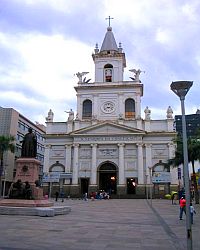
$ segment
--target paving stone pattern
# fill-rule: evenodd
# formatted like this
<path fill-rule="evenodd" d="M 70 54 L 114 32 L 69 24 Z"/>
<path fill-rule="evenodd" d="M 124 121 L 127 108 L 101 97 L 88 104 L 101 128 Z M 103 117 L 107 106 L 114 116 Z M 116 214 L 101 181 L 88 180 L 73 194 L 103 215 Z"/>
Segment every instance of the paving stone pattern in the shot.
<path fill-rule="evenodd" d="M 184 216 L 182 221 L 179 220 L 179 205 L 171 205 L 170 200 L 152 200 L 152 208 L 149 201 L 140 199 L 140 200 L 133 199 L 127 200 L 120 199 L 112 200 L 94 200 L 96 201 L 72 200 L 70 199 L 63 202 L 54 202 L 59 206 L 66 205 L 71 207 L 71 211 L 69 214 L 52 217 L 48 217 L 5 215 L 0 215 L 0 250 L 65 250 L 146 250 L 183 250 L 187 249 L 186 242 L 186 220 Z M 193 250 L 200 250 L 200 205 L 194 205 L 196 209 L 197 213 L 194 217 L 194 225 L 192 226 L 193 240 Z"/>

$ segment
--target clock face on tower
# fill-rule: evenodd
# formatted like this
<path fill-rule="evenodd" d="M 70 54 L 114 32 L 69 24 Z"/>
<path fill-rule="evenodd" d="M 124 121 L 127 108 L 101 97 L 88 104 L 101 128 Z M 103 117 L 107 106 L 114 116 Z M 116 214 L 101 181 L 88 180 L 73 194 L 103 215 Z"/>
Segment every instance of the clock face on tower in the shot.
<path fill-rule="evenodd" d="M 113 102 L 109 101 L 108 101 L 104 103 L 101 108 L 104 113 L 112 113 L 115 109 L 115 104 Z"/>

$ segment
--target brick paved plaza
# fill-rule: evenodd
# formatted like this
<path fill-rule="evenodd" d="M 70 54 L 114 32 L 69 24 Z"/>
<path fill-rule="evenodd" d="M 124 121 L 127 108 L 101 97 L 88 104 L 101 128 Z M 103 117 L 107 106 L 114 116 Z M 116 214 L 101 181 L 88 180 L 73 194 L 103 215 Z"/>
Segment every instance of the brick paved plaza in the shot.
<path fill-rule="evenodd" d="M 134 199 L 126 200 L 114 200 L 97 200 L 93 201 L 75 200 L 65 200 L 63 204 L 60 200 L 56 205 L 67 205 L 71 206 L 72 210 L 69 214 L 52 217 L 24 216 L 14 216 L 0 215 L 1 226 L 0 229 L 0 250 L 60 250 L 64 249 L 71 250 L 135 250 L 164 250 L 187 249 L 186 244 L 186 235 L 185 216 L 181 222 L 179 219 L 179 205 L 171 205 L 171 201 L 167 200 L 152 200 L 152 208 L 146 200 L 138 200 Z M 193 236 L 193 250 L 200 250 L 200 205 L 195 206 L 197 213 L 194 218 L 194 224 L 192 228 Z"/>

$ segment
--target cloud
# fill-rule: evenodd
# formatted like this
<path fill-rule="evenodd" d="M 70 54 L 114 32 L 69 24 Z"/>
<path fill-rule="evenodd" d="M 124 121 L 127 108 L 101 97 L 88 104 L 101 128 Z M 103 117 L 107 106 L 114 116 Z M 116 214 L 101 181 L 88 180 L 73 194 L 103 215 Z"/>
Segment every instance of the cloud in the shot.
<path fill-rule="evenodd" d="M 111 22 L 117 43 L 121 42 L 127 59 L 127 67 L 124 72 L 125 80 L 129 80 L 131 75 L 128 70 L 133 67 L 145 71 L 140 77 L 144 85 L 144 97 L 142 97 L 142 110 L 148 105 L 152 110 L 152 118 L 160 117 L 165 118 L 167 108 L 170 104 L 174 110 L 174 114 L 180 113 L 180 103 L 178 99 L 170 90 L 170 82 L 177 80 L 193 80 L 194 83 L 186 98 L 186 110 L 189 114 L 199 107 L 199 99 L 197 94 L 199 90 L 199 75 L 200 55 L 199 36 L 200 32 L 199 21 L 200 3 L 196 0 L 187 1 L 183 0 L 150 0 L 125 0 L 120 4 L 113 0 L 103 0 L 99 1 L 81 0 L 72 1 L 68 0 L 1 0 L 0 19 L 0 52 L 1 56 L 0 71 L 1 106 L 12 106 L 31 119 L 44 122 L 49 108 L 53 109 L 57 121 L 66 120 L 66 114 L 63 110 L 76 109 L 76 94 L 74 88 L 78 80 L 74 74 L 83 71 L 89 71 L 88 78 L 94 79 L 94 65 L 91 57 L 96 41 L 100 47 L 103 40 L 108 22 L 105 18 L 109 16 L 114 17 Z"/>
<path fill-rule="evenodd" d="M 15 100 L 22 105 L 25 103 L 32 108 L 36 108 L 34 101 L 29 98 L 35 98 L 35 103 L 42 106 L 46 101 L 46 107 L 48 102 L 51 104 L 50 107 L 55 106 L 55 102 L 63 102 L 72 103 L 75 97 L 75 92 L 74 87 L 78 80 L 74 74 L 80 71 L 85 71 L 90 69 L 91 79 L 94 74 L 94 70 L 91 66 L 90 60 L 88 58 L 92 51 L 92 47 L 75 40 L 67 40 L 61 35 L 54 35 L 50 36 L 30 33 L 31 34 L 23 34 L 16 36 L 1 34 L 1 47 L 5 46 L 8 50 L 9 48 L 16 53 L 4 64 L 2 64 L 0 69 L 2 74 L 0 84 L 1 88 L 6 92 L 1 97 L 6 97 L 8 103 L 14 98 L 14 92 L 9 92 L 11 89 L 16 92 Z M 16 64 L 12 67 L 8 67 L 12 61 L 16 61 Z M 27 101 L 25 97 L 29 97 Z"/>

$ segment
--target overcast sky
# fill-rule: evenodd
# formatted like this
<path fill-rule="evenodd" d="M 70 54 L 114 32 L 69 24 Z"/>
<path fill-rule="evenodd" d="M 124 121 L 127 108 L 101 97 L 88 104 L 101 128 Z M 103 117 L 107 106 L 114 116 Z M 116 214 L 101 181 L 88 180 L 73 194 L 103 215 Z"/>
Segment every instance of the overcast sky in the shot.
<path fill-rule="evenodd" d="M 165 119 L 167 107 L 171 106 L 175 115 L 181 113 L 180 100 L 170 89 L 171 81 L 188 80 L 194 81 L 193 85 L 186 97 L 185 103 L 186 107 L 186 114 L 196 113 L 197 108 L 200 108 L 199 96 L 200 90 L 200 0 L 125 0 L 121 1 L 109 0 L 0 0 L 0 106 L 14 108 L 32 121 L 45 124 L 45 118 L 50 108 L 54 111 L 54 121 L 66 121 L 68 116 L 64 111 L 71 109 L 76 110 L 76 94 L 74 88 L 79 80 L 74 74 L 78 72 L 89 71 L 87 78 L 94 80 L 94 64 L 91 56 L 97 42 L 101 48 L 108 24 L 106 17 L 110 16 L 114 18 L 111 23 L 117 44 L 121 43 L 126 56 L 127 65 L 124 75 L 124 80 L 130 80 L 131 74 L 128 70 L 133 68 L 140 69 L 146 73 L 141 73 L 140 78 L 144 86 L 144 95 L 142 99 L 142 117 L 144 117 L 144 110 L 147 105 L 151 110 L 153 119 Z"/>

